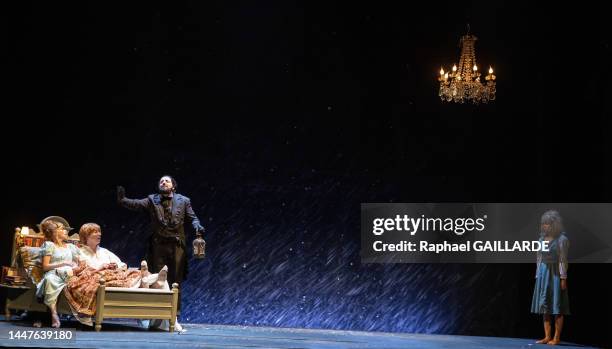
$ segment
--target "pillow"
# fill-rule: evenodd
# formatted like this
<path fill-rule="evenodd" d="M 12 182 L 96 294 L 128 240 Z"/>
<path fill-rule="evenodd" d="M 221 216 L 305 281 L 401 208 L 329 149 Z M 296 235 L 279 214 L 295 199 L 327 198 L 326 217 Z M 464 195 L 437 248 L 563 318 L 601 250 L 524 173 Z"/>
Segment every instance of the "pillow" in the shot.
<path fill-rule="evenodd" d="M 43 251 L 42 247 L 23 246 L 19 248 L 19 253 L 20 267 L 23 267 L 26 273 L 35 285 L 41 280 L 44 274 L 42 270 L 42 259 Z"/>
<path fill-rule="evenodd" d="M 22 266 L 27 269 L 30 267 L 36 266 L 41 267 L 42 263 L 42 248 L 40 247 L 23 246 L 19 248 L 19 254 L 21 258 Z"/>

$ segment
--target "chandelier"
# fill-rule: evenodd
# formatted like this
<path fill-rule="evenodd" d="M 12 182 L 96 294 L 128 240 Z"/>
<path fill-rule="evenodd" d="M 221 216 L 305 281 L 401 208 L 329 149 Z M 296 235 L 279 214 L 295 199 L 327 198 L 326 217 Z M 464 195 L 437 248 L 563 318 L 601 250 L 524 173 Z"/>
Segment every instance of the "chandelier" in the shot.
<path fill-rule="evenodd" d="M 476 62 L 475 45 L 476 37 L 469 34 L 469 28 L 468 33 L 460 39 L 461 49 L 461 53 L 459 65 L 453 64 L 452 70 L 448 73 L 441 67 L 439 80 L 440 84 L 439 95 L 442 101 L 461 103 L 470 102 L 474 104 L 485 103 L 495 100 L 496 89 L 495 78 L 492 67 L 489 67 L 488 74 L 485 78 L 484 85 L 480 80 L 479 68 Z"/>

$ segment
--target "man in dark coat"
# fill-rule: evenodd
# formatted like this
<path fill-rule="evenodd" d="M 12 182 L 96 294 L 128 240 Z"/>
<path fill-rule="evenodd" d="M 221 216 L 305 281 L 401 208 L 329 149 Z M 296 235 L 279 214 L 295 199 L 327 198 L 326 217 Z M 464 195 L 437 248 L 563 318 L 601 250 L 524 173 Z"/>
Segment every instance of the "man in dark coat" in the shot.
<path fill-rule="evenodd" d="M 117 187 L 117 197 L 119 205 L 134 211 L 148 212 L 150 216 L 152 233 L 148 240 L 147 257 L 148 267 L 151 272 L 159 272 L 164 265 L 168 266 L 167 280 L 170 285 L 175 282 L 180 283 L 186 277 L 187 267 L 186 238 L 184 228 L 185 221 L 189 221 L 197 232 L 203 233 L 204 229 L 192 208 L 190 199 L 176 192 L 176 181 L 170 176 L 163 176 L 158 183 L 159 193 L 150 195 L 143 199 L 129 199 L 125 197 L 125 190 L 122 186 Z"/>

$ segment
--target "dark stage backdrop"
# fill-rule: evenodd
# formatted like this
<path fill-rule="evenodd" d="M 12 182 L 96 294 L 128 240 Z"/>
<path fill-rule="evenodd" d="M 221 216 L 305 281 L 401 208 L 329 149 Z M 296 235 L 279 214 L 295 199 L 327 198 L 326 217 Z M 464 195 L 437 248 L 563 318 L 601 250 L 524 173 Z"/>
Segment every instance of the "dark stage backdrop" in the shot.
<path fill-rule="evenodd" d="M 10 114 L 4 117 L 2 144 L 4 160 L 3 255 L 8 256 L 8 239 L 16 225 L 34 225 L 47 215 L 62 215 L 74 226 L 92 221 L 103 225 L 103 245 L 134 266 L 143 256 L 148 217 L 120 209 L 115 202 L 115 185 L 125 185 L 128 197 L 143 197 L 153 191 L 161 174 L 172 174 L 179 181 L 179 192 L 191 197 L 195 209 L 207 229 L 207 260 L 190 260 L 190 277 L 181 285 L 184 322 L 383 331 L 537 337 L 541 335 L 540 319 L 529 312 L 535 265 L 361 265 L 359 258 L 359 211 L 361 202 L 612 202 L 610 174 L 610 46 L 605 9 L 585 6 L 566 8 L 516 2 L 474 2 L 452 12 L 437 3 L 393 7 L 382 4 L 315 4 L 280 1 L 234 4 L 224 2 L 184 3 L 172 8 L 132 3 L 124 7 L 53 4 L 15 9 L 6 78 L 11 89 Z M 438 99 L 436 78 L 441 64 L 448 66 L 458 58 L 457 42 L 468 20 L 478 38 L 477 56 L 482 65 L 492 64 L 498 77 L 498 101 L 478 107 L 441 104 Z M 573 315 L 568 317 L 564 339 L 603 345 L 609 329 L 610 287 L 600 281 L 612 275 L 610 265 L 573 265 L 570 269 L 570 296 Z"/>

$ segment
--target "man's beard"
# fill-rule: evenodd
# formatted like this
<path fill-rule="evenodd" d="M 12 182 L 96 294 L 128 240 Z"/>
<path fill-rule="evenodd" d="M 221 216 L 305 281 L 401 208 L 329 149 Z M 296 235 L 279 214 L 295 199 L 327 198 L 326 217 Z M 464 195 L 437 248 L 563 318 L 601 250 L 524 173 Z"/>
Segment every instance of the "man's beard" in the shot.
<path fill-rule="evenodd" d="M 160 194 L 167 195 L 171 194 L 173 191 L 173 189 L 171 188 L 164 188 L 163 186 L 159 186 L 158 189 Z"/>

